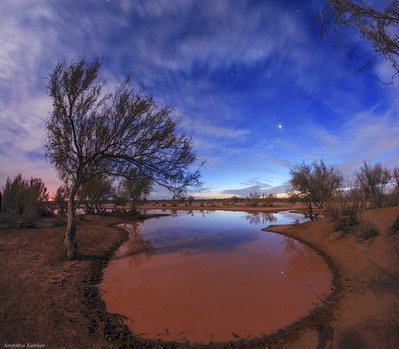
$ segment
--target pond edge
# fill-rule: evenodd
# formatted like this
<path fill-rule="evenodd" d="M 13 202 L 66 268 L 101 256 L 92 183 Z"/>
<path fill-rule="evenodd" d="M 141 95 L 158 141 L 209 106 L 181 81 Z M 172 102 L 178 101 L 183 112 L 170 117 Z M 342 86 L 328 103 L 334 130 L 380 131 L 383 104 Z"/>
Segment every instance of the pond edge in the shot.
<path fill-rule="evenodd" d="M 119 348 L 160 348 L 164 349 L 179 348 L 263 348 L 270 346 L 277 348 L 295 340 L 307 328 L 321 329 L 329 324 L 333 317 L 333 312 L 340 299 L 342 288 L 342 276 L 330 256 L 318 246 L 291 233 L 273 231 L 273 225 L 269 225 L 261 230 L 292 238 L 304 244 L 321 256 L 333 275 L 332 288 L 334 289 L 326 299 L 320 299 L 324 303 L 314 308 L 311 312 L 284 328 L 263 336 L 235 341 L 201 344 L 188 342 L 184 343 L 147 339 L 136 336 L 124 322 L 125 316 L 108 312 L 98 287 L 102 280 L 104 271 L 110 260 L 121 245 L 128 240 L 129 233 L 117 225 L 126 222 L 120 222 L 112 225 L 113 228 L 123 231 L 123 238 L 115 243 L 109 251 L 94 262 L 85 283 L 80 287 L 83 291 L 83 302 L 87 311 L 85 315 L 90 321 L 89 333 L 93 334 L 97 329 L 101 329 L 104 337 Z M 149 215 L 134 221 L 137 222 L 156 217 L 159 215 Z M 287 223 L 286 227 L 296 225 Z M 307 222 L 301 224 L 310 224 L 314 222 Z"/>

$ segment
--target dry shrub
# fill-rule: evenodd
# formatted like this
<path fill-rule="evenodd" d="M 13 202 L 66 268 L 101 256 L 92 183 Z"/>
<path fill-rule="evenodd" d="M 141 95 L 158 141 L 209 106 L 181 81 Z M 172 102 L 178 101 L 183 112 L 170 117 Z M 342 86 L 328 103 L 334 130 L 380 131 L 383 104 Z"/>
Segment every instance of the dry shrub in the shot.
<path fill-rule="evenodd" d="M 359 234 L 359 238 L 361 241 L 365 241 L 370 239 L 373 238 L 379 234 L 379 231 L 372 223 L 364 221 L 360 224 Z"/>
<path fill-rule="evenodd" d="M 393 223 L 391 227 L 390 228 L 390 234 L 395 234 L 399 232 L 399 214 L 398 214 Z"/>
<path fill-rule="evenodd" d="M 353 230 L 360 222 L 358 216 L 361 209 L 361 204 L 356 198 L 344 197 L 340 199 L 340 200 L 330 204 L 327 209 L 326 214 L 334 223 L 336 231 L 341 231 L 346 234 L 353 232 Z"/>
<path fill-rule="evenodd" d="M 399 205 L 399 192 L 397 189 L 386 195 L 386 207 L 394 207 Z"/>
<path fill-rule="evenodd" d="M 48 199 L 48 193 L 43 181 L 39 178 L 24 179 L 20 173 L 13 179 L 7 178 L 3 191 L 1 203 L 2 218 L 9 226 L 28 227 L 34 227 L 34 222 L 39 216 L 44 214 L 48 211 L 45 203 Z"/>

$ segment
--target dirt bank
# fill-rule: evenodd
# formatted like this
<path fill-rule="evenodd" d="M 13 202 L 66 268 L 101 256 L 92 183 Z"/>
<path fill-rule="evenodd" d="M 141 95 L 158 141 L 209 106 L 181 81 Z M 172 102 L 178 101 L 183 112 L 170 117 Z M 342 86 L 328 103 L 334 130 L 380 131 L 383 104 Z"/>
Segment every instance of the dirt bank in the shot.
<path fill-rule="evenodd" d="M 48 348 L 109 348 L 113 347 L 103 334 L 106 323 L 102 323 L 101 306 L 96 299 L 96 284 L 101 276 L 105 261 L 127 237 L 127 232 L 110 227 L 118 222 L 118 218 L 87 216 L 84 221 L 80 221 L 78 227 L 77 242 L 85 260 L 69 261 L 64 260 L 63 239 L 64 227 L 53 227 L 29 229 L 0 229 L 0 254 L 2 258 L 2 265 L 0 269 L 0 295 L 1 299 L 0 318 L 0 346 L 21 344 L 27 347 L 28 343 L 39 344 Z M 51 225 L 55 221 L 46 221 Z"/>
<path fill-rule="evenodd" d="M 399 211 L 397 207 L 365 212 L 363 218 L 373 223 L 380 230 L 380 235 L 371 240 L 362 242 L 355 236 L 351 236 L 339 239 L 337 234 L 333 232 L 333 226 L 325 220 L 306 223 L 302 225 L 272 227 L 268 229 L 282 233 L 296 238 L 314 246 L 329 258 L 337 268 L 338 284 L 339 288 L 329 321 L 308 327 L 301 330 L 297 339 L 286 345 L 285 348 L 331 348 L 350 348 L 373 348 L 386 349 L 399 347 L 399 235 L 389 235 L 389 228 Z"/>
<path fill-rule="evenodd" d="M 37 343 L 49 348 L 165 348 L 185 347 L 172 343 L 145 342 L 135 338 L 123 323 L 123 319 L 115 315 L 107 314 L 96 285 L 100 282 L 107 260 L 121 243 L 127 239 L 127 233 L 112 226 L 122 218 L 89 216 L 79 223 L 77 238 L 80 250 L 85 257 L 79 261 L 66 261 L 63 257 L 63 227 L 52 227 L 32 229 L 0 229 L 0 250 L 3 265 L 0 269 L 0 345 Z M 300 324 L 292 326 L 290 331 L 281 331 L 272 337 L 242 343 L 215 345 L 209 347 L 277 348 L 330 348 L 329 343 L 334 348 L 397 348 L 399 343 L 399 297 L 397 291 L 399 287 L 399 236 L 388 236 L 388 230 L 398 211 L 398 207 L 368 212 L 366 218 L 372 221 L 380 231 L 380 235 L 370 241 L 358 242 L 354 236 L 340 239 L 333 232 L 333 227 L 326 221 L 312 222 L 301 225 L 273 227 L 271 230 L 292 236 L 314 246 L 329 258 L 337 269 L 339 290 L 333 303 Z"/>

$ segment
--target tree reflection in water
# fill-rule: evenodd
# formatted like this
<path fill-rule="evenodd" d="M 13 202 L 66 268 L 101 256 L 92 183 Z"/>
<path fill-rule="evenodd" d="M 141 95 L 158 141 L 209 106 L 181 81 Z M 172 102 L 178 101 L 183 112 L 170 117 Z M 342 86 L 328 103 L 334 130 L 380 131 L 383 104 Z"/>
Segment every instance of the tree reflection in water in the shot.
<path fill-rule="evenodd" d="M 269 212 L 246 212 L 244 217 L 247 220 L 253 225 L 263 225 L 271 223 L 277 221 L 277 219 L 273 213 Z"/>
<path fill-rule="evenodd" d="M 155 253 L 155 249 L 149 240 L 145 240 L 143 236 L 140 231 L 139 223 L 135 223 L 133 224 L 126 224 L 124 228 L 129 231 L 129 239 L 125 243 L 125 253 L 119 256 L 114 257 L 114 259 L 119 259 L 128 258 L 129 264 L 131 266 L 140 266 L 144 263 L 150 260 Z"/>
<path fill-rule="evenodd" d="M 309 278 L 315 276 L 319 275 L 321 267 L 324 268 L 324 264 L 322 260 L 318 260 L 314 263 L 320 263 L 320 268 L 319 268 L 315 265 L 310 266 L 309 264 L 312 259 L 311 257 L 315 252 L 302 243 L 296 240 L 291 238 L 286 238 L 283 251 L 287 258 L 286 259 L 287 262 L 284 270 L 284 274 L 287 279 L 292 282 L 299 280 L 304 280 Z"/>

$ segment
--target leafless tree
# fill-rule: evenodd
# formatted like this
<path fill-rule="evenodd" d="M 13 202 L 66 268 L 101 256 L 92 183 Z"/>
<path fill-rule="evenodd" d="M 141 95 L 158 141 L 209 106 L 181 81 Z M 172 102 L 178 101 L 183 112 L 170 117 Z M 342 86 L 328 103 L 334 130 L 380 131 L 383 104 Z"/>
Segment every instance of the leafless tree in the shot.
<path fill-rule="evenodd" d="M 366 2 L 359 0 L 326 0 L 328 6 L 321 12 L 322 30 L 323 34 L 328 27 L 332 27 L 341 38 L 344 32 L 349 29 L 354 30 L 371 43 L 377 55 L 390 62 L 395 71 L 394 76 L 399 73 L 399 63 L 398 59 L 399 49 L 399 1 L 393 1 L 385 2 L 386 6 L 383 8 L 372 7 L 366 4 Z M 369 59 L 366 66 L 370 61 Z"/>
<path fill-rule="evenodd" d="M 155 182 L 175 192 L 179 192 L 188 185 L 199 185 L 199 170 L 191 171 L 191 166 L 196 159 L 192 146 L 192 139 L 176 132 L 177 120 L 173 117 L 171 107 L 160 107 L 154 102 L 153 98 L 133 91 L 128 77 L 114 92 L 106 90 L 104 82 L 99 79 L 98 74 L 101 64 L 99 60 L 91 62 L 82 59 L 80 62 L 68 64 L 59 62 L 50 76 L 49 92 L 53 105 L 53 111 L 47 123 L 46 155 L 55 166 L 61 179 L 70 187 L 67 212 L 68 218 L 65 236 L 65 243 L 68 260 L 78 258 L 78 252 L 75 240 L 76 230 L 75 214 L 77 193 L 82 184 L 102 174 L 121 176 L 132 168 L 136 168 Z"/>
<path fill-rule="evenodd" d="M 131 202 L 131 210 L 133 214 L 137 213 L 137 204 L 139 200 L 143 200 L 147 198 L 150 193 L 152 189 L 152 183 L 153 183 L 152 179 L 142 173 L 138 169 L 134 168 L 129 171 L 122 183 L 123 186 L 128 195 Z"/>
<path fill-rule="evenodd" d="M 316 216 L 313 211 L 313 207 L 319 208 L 319 215 L 322 215 L 327 202 L 334 196 L 341 186 L 343 181 L 343 177 L 339 171 L 333 166 L 328 167 L 322 160 L 307 164 L 303 163 L 294 167 L 290 172 L 291 178 L 289 182 L 290 184 L 290 192 L 298 198 L 304 201 L 306 205 L 308 214 L 311 219 L 314 220 Z"/>
<path fill-rule="evenodd" d="M 357 186 L 361 194 L 364 201 L 366 207 L 368 202 L 371 208 L 376 208 L 384 206 L 384 199 L 385 189 L 391 179 L 390 171 L 379 163 L 371 166 L 364 162 L 363 166 L 361 167 L 359 172 L 356 173 L 357 182 Z"/>

